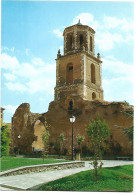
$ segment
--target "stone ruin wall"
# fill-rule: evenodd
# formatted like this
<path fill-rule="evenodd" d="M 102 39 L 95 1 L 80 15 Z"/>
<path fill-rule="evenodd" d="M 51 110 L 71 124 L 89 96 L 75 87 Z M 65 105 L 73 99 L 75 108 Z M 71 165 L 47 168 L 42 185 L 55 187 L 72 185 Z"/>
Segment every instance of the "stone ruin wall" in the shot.
<path fill-rule="evenodd" d="M 74 115 L 76 116 L 76 120 L 74 124 L 74 137 L 75 141 L 74 146 L 76 148 L 78 147 L 77 144 L 76 136 L 78 135 L 85 136 L 85 141 L 83 142 L 83 146 L 85 145 L 88 149 L 89 144 L 86 131 L 86 127 L 89 123 L 91 119 L 92 121 L 98 115 L 102 117 L 106 122 L 109 125 L 111 138 L 108 138 L 108 142 L 109 142 L 113 141 L 114 145 L 119 144 L 122 148 L 122 149 L 119 153 L 123 155 L 133 154 L 132 153 L 132 148 L 127 136 L 122 133 L 122 129 L 118 129 L 114 126 L 116 125 L 124 127 L 130 127 L 133 123 L 132 119 L 128 118 L 122 114 L 122 111 L 126 109 L 127 106 L 122 102 L 115 102 L 111 103 L 107 102 L 101 102 L 97 101 L 93 102 L 78 100 L 78 98 L 76 98 L 76 102 L 74 99 Z M 47 120 L 51 125 L 51 136 L 52 134 L 50 141 L 53 142 L 59 137 L 60 133 L 64 133 L 66 139 L 64 147 L 68 149 L 69 154 L 71 152 L 72 134 L 72 127 L 70 122 L 69 121 L 69 116 L 67 112 L 68 105 L 68 101 L 66 100 L 67 101 L 57 102 L 52 102 L 47 113 Z M 109 154 L 112 154 L 111 151 L 108 151 Z M 56 113 L 61 113 L 59 114 Z"/>
<path fill-rule="evenodd" d="M 23 103 L 16 109 L 15 113 L 12 118 L 12 125 L 11 134 L 12 138 L 11 149 L 12 152 L 17 152 L 17 148 L 19 148 L 20 153 L 27 154 L 31 154 L 32 152 L 32 143 L 36 140 L 36 136 L 34 133 L 35 129 L 35 125 L 36 121 L 40 119 L 44 124 L 44 119 L 41 114 L 35 113 L 30 112 L 30 105 L 27 103 Z M 19 139 L 18 137 L 20 134 L 21 138 Z"/>
<path fill-rule="evenodd" d="M 33 153 L 32 150 L 32 143 L 37 145 L 43 147 L 39 137 L 41 133 L 36 135 L 35 130 L 35 124 L 38 119 L 42 122 L 36 127 L 38 133 L 40 125 L 42 125 L 39 132 L 43 132 L 45 129 L 45 120 L 51 125 L 50 132 L 50 145 L 55 145 L 57 139 L 59 143 L 59 137 L 60 133 L 64 133 L 65 139 L 64 147 L 67 151 L 67 154 L 71 154 L 72 132 L 72 127 L 69 121 L 68 108 L 69 96 L 68 99 L 64 99 L 59 101 L 54 101 L 49 104 L 49 108 L 48 112 L 43 114 L 31 113 L 30 110 L 30 105 L 25 103 L 20 105 L 17 109 L 13 117 L 12 122 L 12 139 L 13 137 L 12 149 L 17 146 L 19 146 L 21 153 L 25 154 L 29 154 Z M 74 100 L 74 113 L 76 117 L 76 120 L 74 124 L 74 147 L 77 148 L 76 136 L 78 135 L 85 136 L 85 140 L 82 145 L 88 147 L 89 143 L 87 138 L 86 127 L 89 123 L 91 119 L 92 120 L 99 114 L 106 122 L 109 126 L 111 135 L 108 139 L 108 142 L 113 141 L 115 145 L 118 143 L 122 148 L 121 152 L 118 153 L 124 155 L 129 155 L 133 153 L 132 148 L 127 136 L 123 134 L 121 129 L 115 128 L 115 125 L 126 127 L 130 127 L 133 123 L 132 119 L 128 118 L 121 112 L 127 108 L 126 103 L 120 102 L 101 102 L 97 101 L 93 102 L 83 100 L 76 97 Z M 50 152 L 55 153 L 57 152 L 54 149 L 50 148 Z M 21 135 L 20 144 L 17 137 L 19 134 Z M 111 155 L 111 150 L 107 152 Z"/>

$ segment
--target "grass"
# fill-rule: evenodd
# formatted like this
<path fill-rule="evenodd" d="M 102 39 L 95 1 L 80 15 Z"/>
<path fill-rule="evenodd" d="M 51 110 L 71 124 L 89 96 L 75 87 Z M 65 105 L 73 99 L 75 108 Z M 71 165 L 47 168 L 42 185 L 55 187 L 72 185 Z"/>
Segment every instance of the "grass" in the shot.
<path fill-rule="evenodd" d="M 98 179 L 97 183 L 94 182 L 94 178 L 92 173 L 93 171 L 92 170 L 88 171 L 81 172 L 55 181 L 51 182 L 47 184 L 43 185 L 36 190 L 41 191 L 99 191 L 103 192 L 107 191 L 114 192 L 132 192 L 133 190 L 133 165 L 124 165 L 126 166 L 121 166 L 109 168 L 103 168 L 102 175 L 103 176 Z"/>
<path fill-rule="evenodd" d="M 10 157 L 2 157 L 1 160 L 1 171 L 5 171 L 11 169 L 23 166 L 34 165 L 44 164 L 57 163 L 62 162 L 66 162 L 66 160 L 58 160 L 50 158 L 46 158 L 45 157 L 44 162 L 42 158 L 26 158 Z"/>

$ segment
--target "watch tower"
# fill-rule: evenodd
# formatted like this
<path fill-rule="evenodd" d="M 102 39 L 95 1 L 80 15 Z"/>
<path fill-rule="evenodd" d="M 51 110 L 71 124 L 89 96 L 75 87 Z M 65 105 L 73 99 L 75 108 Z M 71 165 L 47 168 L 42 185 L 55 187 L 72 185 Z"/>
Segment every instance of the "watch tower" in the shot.
<path fill-rule="evenodd" d="M 103 100 L 102 78 L 101 71 L 101 67 L 102 63 L 99 52 L 95 58 L 95 38 L 94 40 L 95 31 L 90 27 L 86 25 L 82 25 L 79 19 L 79 22 L 75 25 L 70 26 L 66 28 L 65 29 L 63 33 L 64 39 L 64 53 L 63 57 L 60 53 L 60 49 L 58 52 L 56 62 L 56 79 L 55 96 L 55 100 L 60 100 L 69 96 L 80 96 L 82 99 L 91 101 L 98 100 Z"/>

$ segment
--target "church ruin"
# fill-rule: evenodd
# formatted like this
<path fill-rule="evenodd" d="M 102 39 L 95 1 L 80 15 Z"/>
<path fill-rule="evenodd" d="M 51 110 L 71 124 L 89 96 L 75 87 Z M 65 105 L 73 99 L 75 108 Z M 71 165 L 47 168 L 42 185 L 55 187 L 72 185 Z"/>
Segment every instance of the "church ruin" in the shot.
<path fill-rule="evenodd" d="M 56 64 L 56 84 L 55 88 L 54 101 L 50 102 L 48 112 L 41 114 L 30 112 L 30 105 L 26 103 L 21 104 L 17 109 L 12 119 L 12 136 L 13 140 L 12 145 L 12 150 L 17 146 L 22 154 L 30 154 L 36 151 L 42 151 L 42 144 L 41 137 L 46 128 L 46 123 L 50 124 L 50 130 L 49 128 L 50 136 L 49 148 L 51 154 L 57 154 L 58 152 L 57 148 L 59 144 L 59 136 L 61 133 L 65 135 L 64 155 L 71 155 L 71 138 L 72 140 L 71 124 L 69 120 L 69 111 L 71 106 L 73 114 L 76 118 L 74 125 L 74 147 L 77 148 L 76 135 L 85 136 L 85 139 L 83 143 L 83 154 L 87 154 L 90 149 L 89 146 L 89 141 L 87 138 L 86 127 L 92 119 L 93 120 L 98 115 L 104 119 L 109 126 L 110 130 L 110 136 L 107 141 L 107 145 L 112 146 L 107 149 L 106 153 L 113 156 L 113 150 L 115 150 L 117 154 L 128 155 L 132 155 L 132 148 L 127 136 L 123 134 L 121 129 L 117 129 L 115 125 L 126 127 L 130 127 L 133 123 L 132 119 L 126 117 L 123 113 L 124 110 L 131 109 L 125 102 L 110 102 L 104 101 L 104 98 L 102 86 L 102 63 L 99 52 L 95 57 L 95 31 L 90 27 L 86 25 L 82 25 L 80 21 L 76 24 L 68 27 L 63 31 L 64 43 L 64 55 L 61 55 L 59 50 L 57 55 Z M 20 140 L 18 139 L 18 135 L 20 135 Z"/>

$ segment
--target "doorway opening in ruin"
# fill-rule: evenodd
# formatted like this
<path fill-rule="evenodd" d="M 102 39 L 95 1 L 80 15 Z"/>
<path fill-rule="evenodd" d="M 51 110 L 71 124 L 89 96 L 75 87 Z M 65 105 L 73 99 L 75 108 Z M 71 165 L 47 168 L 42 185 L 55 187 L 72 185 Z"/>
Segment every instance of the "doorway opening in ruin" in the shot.
<path fill-rule="evenodd" d="M 35 123 L 34 124 L 34 140 L 32 144 L 32 148 L 33 152 L 41 152 L 43 149 L 42 135 L 46 129 L 43 123 L 40 119 L 37 119 Z"/>
<path fill-rule="evenodd" d="M 93 91 L 92 96 L 92 100 L 95 100 L 96 99 L 96 95 Z"/>

